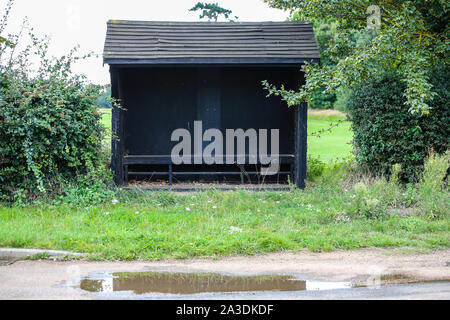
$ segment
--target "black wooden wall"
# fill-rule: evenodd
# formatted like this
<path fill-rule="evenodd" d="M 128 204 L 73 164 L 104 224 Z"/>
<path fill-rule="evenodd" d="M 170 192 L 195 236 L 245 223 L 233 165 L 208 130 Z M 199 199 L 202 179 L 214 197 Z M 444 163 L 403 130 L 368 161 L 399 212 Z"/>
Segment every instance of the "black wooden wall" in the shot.
<path fill-rule="evenodd" d="M 299 112 L 293 107 L 289 108 L 279 97 L 266 97 L 268 92 L 263 89 L 261 81 L 266 80 L 275 85 L 284 84 L 287 89 L 297 89 L 303 82 L 303 75 L 299 66 L 220 66 L 209 67 L 203 66 L 179 67 L 119 67 L 114 66 L 111 71 L 113 91 L 113 95 L 121 100 L 121 103 L 126 110 L 113 114 L 113 131 L 118 134 L 120 141 L 113 143 L 113 169 L 116 173 L 116 182 L 120 183 L 121 179 L 120 157 L 124 155 L 170 155 L 173 147 L 177 142 L 171 142 L 171 135 L 174 130 L 180 128 L 189 129 L 193 138 L 193 125 L 196 120 L 203 120 L 203 130 L 214 128 L 220 129 L 225 136 L 225 129 L 280 129 L 280 154 L 299 154 L 306 159 L 306 136 L 301 132 L 306 131 L 306 112 Z M 297 164 L 298 177 L 303 177 L 303 160 Z M 299 137 L 305 140 L 303 149 L 303 140 L 299 146 Z M 298 124 L 302 120 L 305 124 Z"/>
<path fill-rule="evenodd" d="M 195 120 L 203 120 L 203 130 L 211 128 L 221 129 L 225 135 L 225 129 L 280 129 L 280 154 L 294 154 L 295 122 L 295 109 L 289 107 L 277 97 L 266 98 L 267 92 L 262 88 L 261 81 L 266 80 L 275 84 L 285 84 L 287 88 L 298 88 L 301 80 L 301 74 L 298 68 L 252 67 L 179 68 L 152 68 L 140 69 L 130 68 L 121 70 L 119 74 L 122 103 L 125 107 L 123 128 L 124 138 L 124 152 L 128 155 L 170 155 L 175 142 L 171 142 L 171 134 L 175 129 L 182 128 L 190 130 L 193 136 L 193 124 Z"/>

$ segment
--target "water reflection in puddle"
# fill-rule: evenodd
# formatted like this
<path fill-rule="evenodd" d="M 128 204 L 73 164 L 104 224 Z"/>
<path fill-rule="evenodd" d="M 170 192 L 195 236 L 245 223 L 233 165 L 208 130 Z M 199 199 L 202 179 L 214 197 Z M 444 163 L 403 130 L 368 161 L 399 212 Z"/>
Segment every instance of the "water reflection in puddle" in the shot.
<path fill-rule="evenodd" d="M 343 282 L 332 282 L 306 281 L 297 279 L 293 276 L 275 275 L 253 276 L 229 276 L 217 274 L 171 273 L 140 272 L 142 273 L 115 273 L 111 276 L 100 279 L 86 279 L 81 281 L 80 286 L 81 289 L 92 292 L 108 292 L 131 291 L 137 294 L 154 293 L 179 294 L 216 293 L 268 291 L 293 291 L 316 290 L 327 290 L 351 288 L 351 283 Z"/>

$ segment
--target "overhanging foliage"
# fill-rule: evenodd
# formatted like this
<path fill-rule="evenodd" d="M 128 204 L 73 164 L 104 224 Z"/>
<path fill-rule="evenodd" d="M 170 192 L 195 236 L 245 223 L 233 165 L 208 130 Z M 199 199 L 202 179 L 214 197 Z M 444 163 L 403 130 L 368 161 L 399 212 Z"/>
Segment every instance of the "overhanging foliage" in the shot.
<path fill-rule="evenodd" d="M 323 87 L 328 94 L 334 92 L 339 88 L 347 86 L 352 87 L 380 74 L 396 71 L 405 85 L 405 104 L 412 113 L 428 114 L 431 110 L 430 102 L 436 94 L 430 81 L 430 70 L 441 62 L 449 64 L 449 41 L 450 30 L 448 25 L 450 4 L 447 0 L 422 0 L 408 1 L 382 0 L 377 2 L 362 0 L 265 0 L 271 7 L 298 12 L 300 19 L 313 21 L 334 19 L 338 21 L 337 36 L 332 39 L 326 54 L 335 64 L 320 65 L 307 64 L 303 67 L 306 74 L 306 84 L 297 92 L 274 87 L 265 81 L 264 84 L 271 94 L 279 95 L 291 105 L 297 105 L 304 101 L 309 101 L 312 91 Z M 370 25 L 378 27 L 372 29 L 373 37 L 367 42 L 355 47 L 351 40 L 355 31 L 364 32 Z M 378 6 L 381 19 L 377 21 L 377 11 L 374 5 Z"/>

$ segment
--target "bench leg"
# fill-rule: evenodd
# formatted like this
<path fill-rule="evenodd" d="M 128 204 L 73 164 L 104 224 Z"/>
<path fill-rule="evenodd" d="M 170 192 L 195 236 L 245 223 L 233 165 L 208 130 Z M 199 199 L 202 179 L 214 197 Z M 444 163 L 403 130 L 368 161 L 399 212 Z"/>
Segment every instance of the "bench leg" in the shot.
<path fill-rule="evenodd" d="M 169 185 L 171 186 L 173 183 L 173 164 L 169 164 Z"/>
<path fill-rule="evenodd" d="M 244 178 L 244 170 L 242 165 L 239 165 L 240 171 L 241 171 L 240 176 L 241 180 L 241 184 L 244 184 L 245 183 Z"/>

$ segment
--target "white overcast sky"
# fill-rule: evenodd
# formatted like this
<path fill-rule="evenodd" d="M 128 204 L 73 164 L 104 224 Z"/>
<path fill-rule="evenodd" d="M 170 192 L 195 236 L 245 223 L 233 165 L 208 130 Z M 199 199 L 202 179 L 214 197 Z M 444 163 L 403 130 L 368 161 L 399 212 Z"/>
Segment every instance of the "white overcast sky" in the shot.
<path fill-rule="evenodd" d="M 16 0 L 10 16 L 7 32 L 14 32 L 18 30 L 24 17 L 28 17 L 30 24 L 34 29 L 35 33 L 40 36 L 49 35 L 51 39 L 50 51 L 52 55 L 62 56 L 78 43 L 81 47 L 81 52 L 86 53 L 92 51 L 102 55 L 106 29 L 106 22 L 110 19 L 169 21 L 199 21 L 199 12 L 188 12 L 199 0 L 47 0 Z M 240 21 L 284 21 L 290 13 L 271 8 L 261 0 L 205 0 L 201 2 L 218 2 L 220 6 L 233 11 L 233 17 L 238 16 Z M 98 84 L 104 84 L 109 83 L 109 67 L 102 65 L 102 59 L 93 58 L 89 61 L 82 62 L 75 66 L 74 71 L 86 74 L 91 81 Z M 7 0 L 0 0 L 0 13 L 2 13 Z"/>

